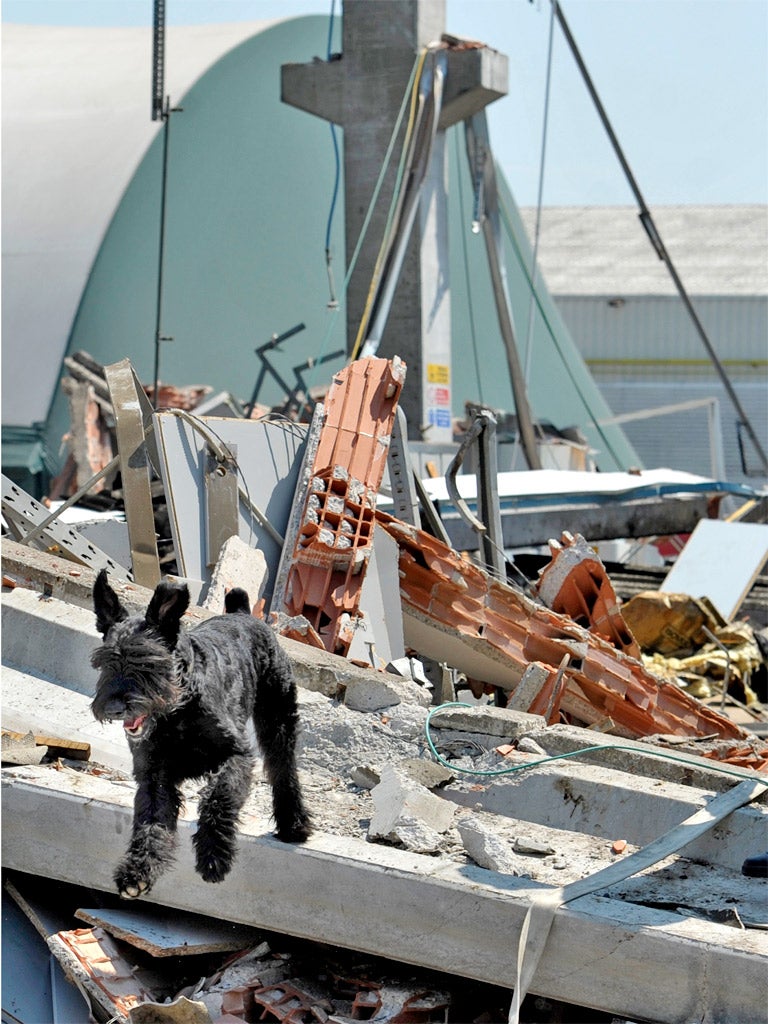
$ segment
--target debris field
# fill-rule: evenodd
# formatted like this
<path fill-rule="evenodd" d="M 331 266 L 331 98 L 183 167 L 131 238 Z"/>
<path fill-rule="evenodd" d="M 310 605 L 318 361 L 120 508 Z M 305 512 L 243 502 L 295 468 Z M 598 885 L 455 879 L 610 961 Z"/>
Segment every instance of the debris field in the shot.
<path fill-rule="evenodd" d="M 397 402 L 406 372 L 400 360 L 360 359 L 337 374 L 307 425 L 269 415 L 258 419 L 232 415 L 233 401 L 194 389 L 172 389 L 174 408 L 153 410 L 128 361 L 100 369 L 82 354 L 71 363 L 72 456 L 54 492 L 66 507 L 84 503 L 94 515 L 76 526 L 3 478 L 3 862 L 8 920 L 42 938 L 69 995 L 76 992 L 81 1014 L 55 1020 L 220 1022 L 643 1021 L 760 1021 L 768 1004 L 768 904 L 765 880 L 742 869 L 766 849 L 768 754 L 766 626 L 760 601 L 768 525 L 716 519 L 717 537 L 747 538 L 750 557 L 724 612 L 724 593 L 647 589 L 622 600 L 595 548 L 575 529 L 553 539 L 534 579 L 510 570 L 506 578 L 450 545 L 434 505 L 414 492 L 408 443 L 397 426 Z M 121 723 L 96 724 L 89 710 L 96 675 L 88 660 L 98 641 L 91 605 L 92 582 L 102 567 L 130 610 L 144 609 L 161 575 L 186 581 L 195 595 L 188 622 L 221 612 L 226 590 L 243 586 L 290 656 L 299 688 L 298 771 L 317 831 L 303 846 L 285 846 L 271 837 L 270 788 L 259 770 L 240 820 L 238 860 L 226 882 L 208 886 L 193 872 L 197 785 L 185 786 L 178 863 L 140 903 L 120 903 L 111 878 L 130 824 L 134 786 Z M 4 978 L 3 1010 L 31 1022 L 34 1011 Z"/>

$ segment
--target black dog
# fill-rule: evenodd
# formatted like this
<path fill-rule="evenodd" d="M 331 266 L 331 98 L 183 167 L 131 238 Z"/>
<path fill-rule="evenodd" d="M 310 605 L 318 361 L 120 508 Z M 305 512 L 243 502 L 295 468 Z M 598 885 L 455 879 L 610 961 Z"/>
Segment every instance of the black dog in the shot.
<path fill-rule="evenodd" d="M 188 587 L 163 581 L 158 585 L 144 616 L 130 616 L 101 570 L 93 587 L 97 627 L 105 639 L 90 659 L 100 674 L 92 710 L 96 720 L 122 719 L 132 754 L 137 787 L 132 836 L 126 855 L 116 871 L 115 880 L 121 896 L 132 899 L 148 891 L 174 858 L 177 820 L 183 801 L 179 784 L 186 779 L 208 777 L 200 796 L 198 829 L 194 837 L 197 871 L 208 882 L 220 882 L 228 873 L 234 860 L 238 817 L 250 790 L 254 755 L 246 727 L 252 717 L 272 791 L 277 837 L 286 842 L 303 842 L 310 833 L 310 819 L 303 802 L 295 765 L 295 744 L 297 717 L 295 686 L 290 665 L 269 626 L 249 615 L 248 595 L 240 589 L 231 592 L 225 605 L 232 613 L 209 619 L 188 630 L 181 630 L 180 621 L 189 604 Z"/>

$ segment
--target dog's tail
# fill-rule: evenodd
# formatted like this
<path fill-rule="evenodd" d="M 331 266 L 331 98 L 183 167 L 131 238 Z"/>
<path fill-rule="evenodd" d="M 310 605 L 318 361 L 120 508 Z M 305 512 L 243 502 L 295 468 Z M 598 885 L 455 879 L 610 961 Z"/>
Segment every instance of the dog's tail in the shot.
<path fill-rule="evenodd" d="M 251 611 L 249 595 L 243 588 L 233 588 L 225 594 L 224 602 L 225 608 L 225 613 L 230 613 L 243 612 L 250 615 Z"/>

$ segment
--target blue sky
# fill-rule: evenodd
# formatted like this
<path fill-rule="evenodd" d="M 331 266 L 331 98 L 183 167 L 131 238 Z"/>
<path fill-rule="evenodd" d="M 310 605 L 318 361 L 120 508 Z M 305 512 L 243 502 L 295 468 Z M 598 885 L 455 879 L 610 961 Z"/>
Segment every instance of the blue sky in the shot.
<path fill-rule="evenodd" d="M 650 205 L 768 203 L 768 0 L 562 0 L 562 8 L 640 187 Z M 489 108 L 492 144 L 519 204 L 534 205 L 538 194 L 550 12 L 548 0 L 447 0 L 446 30 L 478 39 L 506 53 L 510 60 L 509 95 Z M 559 30 L 555 27 L 543 196 L 544 205 L 609 205 L 635 202 Z M 101 25 L 151 25 L 152 0 L 2 0 L 2 20 L 31 23 Z M 167 22 L 182 24 L 260 19 L 330 12 L 332 0 L 166 0 Z"/>

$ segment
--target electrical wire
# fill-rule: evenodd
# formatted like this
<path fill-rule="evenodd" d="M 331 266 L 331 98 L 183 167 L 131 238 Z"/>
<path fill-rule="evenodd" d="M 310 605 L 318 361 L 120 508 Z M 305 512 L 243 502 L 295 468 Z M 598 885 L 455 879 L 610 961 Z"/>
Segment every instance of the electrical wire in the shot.
<path fill-rule="evenodd" d="M 385 226 L 377 256 L 358 330 L 349 361 L 353 361 L 358 357 L 369 323 L 383 268 L 390 250 L 396 227 L 396 215 L 400 213 L 404 169 L 414 134 L 419 88 L 424 66 L 429 48 L 425 46 L 420 52 L 411 88 L 409 115 L 392 197 Z"/>
<path fill-rule="evenodd" d="M 325 236 L 325 256 L 330 295 L 329 308 L 336 308 L 338 304 L 335 293 L 334 282 L 331 261 L 330 239 L 335 210 L 340 186 L 340 156 L 336 128 L 333 122 L 329 124 L 334 151 L 335 163 L 335 177 Z M 331 49 L 335 15 L 335 6 L 336 0 L 331 0 L 331 10 L 329 18 L 329 27 L 327 41 L 327 61 L 331 60 Z"/>
<path fill-rule="evenodd" d="M 622 750 L 638 753 L 638 747 L 624 744 L 605 744 L 590 746 L 559 754 L 544 757 L 532 762 L 496 769 L 469 769 L 446 760 L 437 750 L 430 733 L 432 719 L 436 713 L 451 707 L 474 707 L 463 702 L 445 702 L 431 709 L 425 721 L 425 735 L 430 751 L 439 763 L 451 771 L 483 777 L 494 777 L 507 775 L 527 770 L 560 760 L 565 760 L 585 754 L 607 750 Z M 743 780 L 754 780 L 756 776 L 731 769 L 718 764 L 708 764 L 704 766 L 697 762 L 685 757 L 654 749 L 647 752 L 653 756 L 695 768 L 703 768 Z"/>
<path fill-rule="evenodd" d="M 543 305 L 529 273 L 526 261 L 519 247 L 509 212 L 503 197 L 499 193 L 499 207 L 501 214 L 501 221 L 515 257 L 525 278 L 553 345 L 579 398 L 603 444 L 617 465 L 626 469 L 613 447 L 601 424 L 594 416 L 583 390 L 572 373 L 570 362 L 566 357 L 556 333 L 544 309 Z"/>
<path fill-rule="evenodd" d="M 554 5 L 550 5 L 550 18 L 543 118 L 536 214 L 533 251 L 531 265 L 531 290 L 530 294 L 524 365 L 524 377 L 527 385 L 529 383 L 531 370 L 533 331 L 535 316 L 534 292 L 538 269 L 538 258 L 543 200 L 543 194 L 550 99 L 555 12 Z"/>

